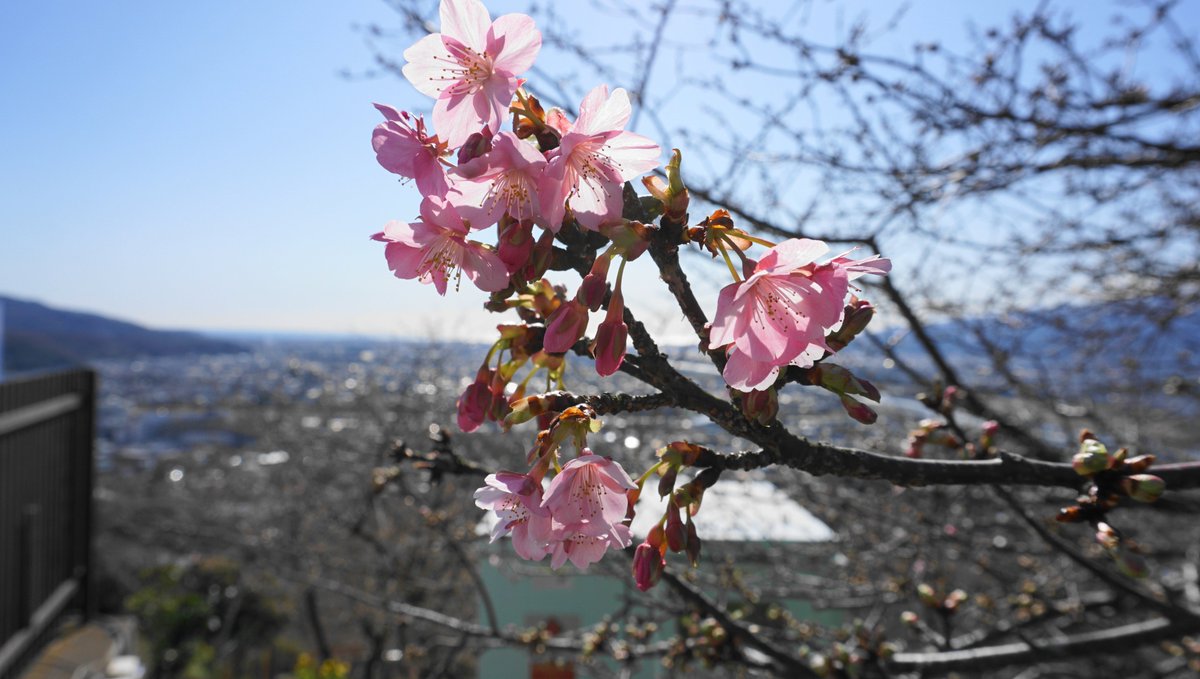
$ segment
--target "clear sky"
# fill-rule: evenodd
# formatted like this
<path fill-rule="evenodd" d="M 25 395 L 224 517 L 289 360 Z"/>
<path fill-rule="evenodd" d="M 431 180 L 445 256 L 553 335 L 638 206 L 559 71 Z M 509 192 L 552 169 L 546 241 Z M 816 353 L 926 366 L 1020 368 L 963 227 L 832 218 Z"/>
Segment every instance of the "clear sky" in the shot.
<path fill-rule="evenodd" d="M 204 329 L 289 330 L 399 334 L 475 334 L 501 320 L 477 310 L 485 295 L 467 286 L 456 296 L 438 297 L 432 288 L 390 278 L 379 245 L 367 239 L 389 219 L 415 217 L 417 193 L 375 164 L 368 137 L 378 118 L 372 100 L 417 110 L 430 104 L 404 82 L 393 78 L 347 80 L 340 72 L 366 70 L 373 58 L 355 24 L 397 22 L 382 0 L 134 1 L 7 0 L 0 9 L 0 293 L 115 316 L 157 327 Z M 915 3 L 913 29 L 963 22 L 959 3 Z M 1003 1 L 981 10 L 995 19 L 1014 4 Z"/>

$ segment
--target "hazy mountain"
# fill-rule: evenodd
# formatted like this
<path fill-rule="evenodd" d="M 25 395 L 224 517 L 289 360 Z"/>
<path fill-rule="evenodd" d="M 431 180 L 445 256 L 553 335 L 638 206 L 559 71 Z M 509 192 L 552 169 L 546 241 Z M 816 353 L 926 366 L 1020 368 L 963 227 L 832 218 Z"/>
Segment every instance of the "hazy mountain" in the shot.
<path fill-rule="evenodd" d="M 39 303 L 0 296 L 3 305 L 4 365 L 10 371 L 25 371 L 81 364 L 92 360 L 192 354 L 210 354 L 240 352 L 246 349 L 235 342 L 210 338 L 193 332 L 153 330 L 134 324 L 94 314 L 55 309 Z"/>

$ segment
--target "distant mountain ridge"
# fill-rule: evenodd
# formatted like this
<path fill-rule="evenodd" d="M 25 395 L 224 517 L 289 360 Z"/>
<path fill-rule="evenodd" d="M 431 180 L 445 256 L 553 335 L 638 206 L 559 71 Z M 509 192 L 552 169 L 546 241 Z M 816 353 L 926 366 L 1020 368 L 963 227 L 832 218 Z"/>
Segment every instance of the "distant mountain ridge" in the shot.
<path fill-rule="evenodd" d="M 156 330 L 95 314 L 57 309 L 35 302 L 0 295 L 0 302 L 3 306 L 4 354 L 1 358 L 7 371 L 20 372 L 83 364 L 93 360 L 196 354 L 236 353 L 247 350 L 243 345 L 230 341 L 210 338 L 193 332 Z"/>

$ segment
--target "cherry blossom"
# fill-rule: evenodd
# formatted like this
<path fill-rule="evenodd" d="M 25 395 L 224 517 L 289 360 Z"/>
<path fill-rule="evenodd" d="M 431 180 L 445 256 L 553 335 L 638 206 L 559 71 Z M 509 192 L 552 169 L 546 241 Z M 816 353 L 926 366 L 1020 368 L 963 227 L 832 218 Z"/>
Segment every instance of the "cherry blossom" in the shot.
<path fill-rule="evenodd" d="M 579 116 L 562 138 L 557 154 L 549 163 L 540 189 L 543 213 L 550 228 L 557 232 L 568 205 L 579 223 L 588 229 L 597 230 L 605 221 L 621 217 L 622 184 L 656 167 L 661 153 L 660 147 L 645 137 L 624 130 L 632 112 L 627 91 L 619 88 L 609 93 L 607 85 L 600 85 L 591 91 L 581 103 Z"/>
<path fill-rule="evenodd" d="M 477 507 L 495 512 L 499 520 L 493 530 L 491 537 L 492 542 L 504 535 L 511 533 L 515 552 L 524 559 L 537 561 L 542 559 L 549 551 L 549 543 L 552 537 L 552 523 L 549 512 L 541 507 L 542 487 L 537 481 L 528 475 L 502 471 L 485 477 L 485 485 L 474 492 Z"/>
<path fill-rule="evenodd" d="M 506 14 L 492 21 L 487 9 L 477 0 L 442 0 L 440 7 L 441 32 L 426 36 L 405 51 L 403 56 L 407 62 L 401 71 L 417 90 L 436 99 L 433 111 L 433 125 L 451 147 L 458 148 L 472 134 L 486 128 L 494 133 L 499 131 L 518 86 L 517 76 L 531 66 L 541 46 L 541 35 L 531 18 L 522 14 Z"/>
<path fill-rule="evenodd" d="M 589 565 L 599 561 L 610 547 L 621 549 L 629 546 L 633 540 L 630 529 L 623 524 L 616 524 L 605 528 L 589 524 L 574 524 L 562 527 L 555 524 L 557 537 L 548 547 L 551 557 L 551 568 L 558 569 L 568 560 L 581 570 L 586 570 Z"/>
<path fill-rule="evenodd" d="M 463 273 L 482 290 L 490 292 L 502 289 L 508 284 L 509 277 L 504 265 L 495 252 L 479 242 L 466 240 L 470 228 L 453 204 L 439 196 L 427 196 L 420 205 L 421 220 L 413 223 L 393 221 L 387 223 L 383 231 L 372 236 L 376 240 L 387 243 L 385 254 L 389 267 L 399 279 L 419 279 L 423 283 L 433 283 L 440 294 L 445 295 L 449 279 L 458 277 Z"/>
<path fill-rule="evenodd" d="M 492 148 L 485 156 L 472 161 L 470 175 L 455 186 L 462 196 L 461 202 L 481 206 L 481 221 L 472 223 L 476 229 L 496 224 L 506 213 L 517 221 L 531 219 L 539 223 L 542 217 L 536 190 L 547 164 L 543 155 L 530 144 L 519 139 L 510 132 L 503 132 L 492 139 Z"/>
<path fill-rule="evenodd" d="M 626 492 L 638 487 L 619 464 L 610 458 L 595 455 L 591 450 L 584 448 L 581 455 L 564 465 L 562 471 L 553 478 L 543 500 L 543 506 L 551 512 L 556 522 L 568 526 L 579 524 L 599 525 L 609 527 L 620 524 L 624 520 L 628 506 Z"/>
<path fill-rule="evenodd" d="M 447 150 L 445 144 L 427 131 L 422 117 L 413 115 L 379 103 L 374 106 L 384 115 L 386 122 L 377 126 L 372 135 L 372 145 L 377 155 L 378 163 L 389 171 L 415 180 L 418 189 L 422 195 L 445 195 L 449 189 L 446 173 L 446 168 L 441 159 Z"/>
<path fill-rule="evenodd" d="M 773 247 L 759 260 L 746 280 L 727 285 L 719 294 L 715 318 L 710 333 L 710 346 L 727 348 L 728 360 L 723 376 L 731 387 L 744 391 L 767 388 L 775 380 L 781 367 L 791 364 L 807 367 L 829 350 L 825 342 L 825 334 L 840 321 L 850 280 L 865 274 L 883 275 L 890 270 L 890 261 L 876 257 L 856 261 L 840 256 L 825 264 L 814 263 L 830 249 L 824 242 L 808 239 L 789 239 Z"/>

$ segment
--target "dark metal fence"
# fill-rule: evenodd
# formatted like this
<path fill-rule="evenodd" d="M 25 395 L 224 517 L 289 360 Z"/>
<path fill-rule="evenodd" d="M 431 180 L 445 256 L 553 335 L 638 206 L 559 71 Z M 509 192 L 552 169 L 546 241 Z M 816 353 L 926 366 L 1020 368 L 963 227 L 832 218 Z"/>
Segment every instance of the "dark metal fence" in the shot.
<path fill-rule="evenodd" d="M 91 563 L 91 521 L 95 400 L 95 374 L 88 369 L 0 383 L 0 679 L 11 679 L 45 642 L 63 616 L 70 612 L 89 614 Z"/>

